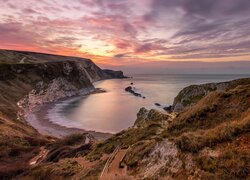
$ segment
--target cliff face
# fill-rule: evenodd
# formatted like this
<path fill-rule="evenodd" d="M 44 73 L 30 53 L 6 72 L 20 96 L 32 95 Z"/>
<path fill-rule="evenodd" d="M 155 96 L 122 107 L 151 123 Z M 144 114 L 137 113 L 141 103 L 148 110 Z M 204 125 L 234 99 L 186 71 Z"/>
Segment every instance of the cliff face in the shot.
<path fill-rule="evenodd" d="M 103 71 L 111 78 L 115 78 L 113 77 L 118 78 L 127 78 L 126 75 L 125 77 L 122 71 L 116 71 L 105 69 Z"/>
<path fill-rule="evenodd" d="M 173 111 L 178 112 L 182 111 L 184 108 L 189 107 L 194 104 L 196 103 L 205 96 L 211 92 L 215 91 L 220 92 L 224 92 L 233 88 L 234 88 L 239 85 L 245 85 L 250 83 L 250 78 L 245 78 L 247 79 L 241 79 L 225 82 L 215 83 L 211 83 L 199 85 L 192 85 L 187 87 L 180 91 L 178 95 L 175 97 L 172 108 Z"/>
<path fill-rule="evenodd" d="M 0 50 L 0 76 L 1 92 L 4 92 L 0 98 L 5 107 L 9 106 L 11 107 L 18 102 L 18 105 L 23 108 L 24 107 L 40 104 L 57 100 L 61 98 L 72 96 L 81 93 L 87 93 L 94 90 L 93 82 L 104 79 L 113 78 L 123 78 L 124 76 L 110 73 L 108 74 L 93 63 L 91 60 L 87 59 L 54 55 L 26 52 Z M 5 113 L 10 113 L 7 109 Z M 113 72 L 111 69 L 109 72 Z"/>
<path fill-rule="evenodd" d="M 41 135 L 32 127 L 28 125 L 24 119 L 24 113 L 37 106 L 47 102 L 52 102 L 62 98 L 68 97 L 80 94 L 85 94 L 95 90 L 92 83 L 99 80 L 118 77 L 106 73 L 91 61 L 92 60 L 82 58 L 61 56 L 55 55 L 37 53 L 1 50 L 0 51 L 0 130 L 0 177 L 11 177 L 16 173 L 24 171 L 29 166 L 28 162 L 31 157 L 39 151 L 39 147 L 49 142 L 49 139 Z"/>

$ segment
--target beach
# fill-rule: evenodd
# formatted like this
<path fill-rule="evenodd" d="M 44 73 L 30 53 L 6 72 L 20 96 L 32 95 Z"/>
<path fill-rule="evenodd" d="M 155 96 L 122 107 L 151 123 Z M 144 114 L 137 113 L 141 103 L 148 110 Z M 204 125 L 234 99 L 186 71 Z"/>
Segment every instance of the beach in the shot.
<path fill-rule="evenodd" d="M 63 104 L 67 104 L 71 101 L 75 101 L 76 99 L 83 98 L 80 96 L 78 97 L 73 97 L 65 98 L 61 100 L 54 102 L 46 103 L 37 107 L 36 107 L 26 115 L 26 121 L 32 126 L 40 133 L 44 135 L 60 138 L 76 133 L 88 133 L 94 136 L 96 139 L 101 140 L 109 138 L 112 134 L 110 133 L 105 133 L 93 131 L 88 131 L 80 128 L 72 127 L 67 126 L 62 123 L 55 123 L 51 120 L 53 116 L 52 112 L 56 110 L 55 108 L 59 105 Z M 53 118 L 64 118 L 63 114 L 59 114 L 54 112 L 56 114 Z M 99 89 L 96 89 L 98 90 L 94 92 L 89 94 L 100 93 L 104 93 L 104 91 Z M 69 119 L 66 120 L 70 121 Z"/>

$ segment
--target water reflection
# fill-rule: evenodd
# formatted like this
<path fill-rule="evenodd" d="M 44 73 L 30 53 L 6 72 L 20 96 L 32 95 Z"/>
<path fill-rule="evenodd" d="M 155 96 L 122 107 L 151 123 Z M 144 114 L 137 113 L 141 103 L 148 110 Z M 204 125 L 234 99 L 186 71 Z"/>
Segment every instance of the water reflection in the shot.
<path fill-rule="evenodd" d="M 103 132 L 112 132 L 114 133 L 133 125 L 137 113 L 141 107 L 153 108 L 158 109 L 153 103 L 159 103 L 164 105 L 168 105 L 172 104 L 174 98 L 181 89 L 186 86 L 192 84 L 197 84 L 209 82 L 216 82 L 229 80 L 242 77 L 242 75 L 154 75 L 156 76 L 148 75 L 138 75 L 133 79 L 121 79 L 123 80 L 115 79 L 102 81 L 95 83 L 95 86 L 106 90 L 107 92 L 104 93 L 94 94 L 83 98 L 78 107 L 73 110 L 68 116 L 72 121 L 76 121 L 81 124 L 81 128 L 88 130 L 93 130 Z M 142 95 L 147 97 L 145 99 L 136 97 L 124 91 L 125 87 L 129 86 L 132 81 L 135 86 Z"/>

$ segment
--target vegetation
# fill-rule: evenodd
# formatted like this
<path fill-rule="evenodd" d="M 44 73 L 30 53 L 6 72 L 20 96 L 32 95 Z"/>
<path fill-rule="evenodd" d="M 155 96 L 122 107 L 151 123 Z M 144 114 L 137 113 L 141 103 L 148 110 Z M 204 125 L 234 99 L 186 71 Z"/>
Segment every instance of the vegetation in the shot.
<path fill-rule="evenodd" d="M 44 164 L 41 166 L 36 167 L 31 171 L 28 172 L 28 175 L 24 175 L 23 179 L 25 179 L 25 176 L 27 176 L 27 179 L 36 179 L 38 178 L 39 180 L 56 179 L 67 179 L 71 177 L 80 172 L 82 168 L 80 164 L 75 161 L 66 159 L 66 160 L 61 161 L 56 163 L 50 163 Z"/>
<path fill-rule="evenodd" d="M 49 144 L 48 145 L 47 147 L 51 149 L 54 148 L 52 149 L 59 148 L 65 146 L 71 146 L 80 145 L 85 143 L 86 135 L 85 133 L 81 134 L 79 133 L 75 133 L 77 134 L 73 134 L 65 137 Z"/>
<path fill-rule="evenodd" d="M 177 155 L 171 156 L 171 152 L 164 152 L 165 145 L 159 152 L 155 151 L 159 157 L 169 158 L 165 161 L 170 164 L 176 160 L 170 158 L 182 158 L 176 163 L 188 164 L 193 161 L 191 169 L 180 168 L 176 170 L 177 179 L 179 174 L 188 177 L 197 170 L 201 179 L 244 179 L 249 178 L 250 146 L 249 147 L 250 117 L 250 84 L 249 80 L 244 80 L 234 81 L 228 86 L 229 90 L 225 92 L 215 92 L 209 93 L 206 97 L 202 94 L 195 96 L 190 100 L 182 101 L 186 105 L 191 103 L 195 105 L 179 113 L 172 121 L 169 121 L 169 116 L 152 110 L 149 112 L 146 120 L 143 118 L 139 119 L 137 127 L 127 129 L 104 141 L 90 145 L 85 145 L 86 134 L 76 134 L 60 139 L 51 139 L 42 136 L 31 127 L 27 125 L 23 119 L 22 120 L 16 112 L 20 110 L 15 103 L 34 87 L 41 77 L 30 71 L 27 79 L 26 75 L 14 76 L 10 73 L 2 73 L 0 76 L 0 90 L 7 93 L 0 95 L 0 100 L 3 105 L 0 106 L 0 176 L 7 179 L 17 176 L 31 178 L 40 177 L 40 179 L 72 179 L 76 177 L 84 179 L 97 179 L 105 164 L 107 158 L 115 149 L 118 145 L 122 148 L 128 148 L 124 161 L 128 168 L 129 172 L 136 176 L 139 171 L 144 169 L 142 161 L 144 159 L 150 160 L 149 154 L 153 151 L 158 143 L 171 141 L 174 147 L 170 150 L 177 151 Z M 29 160 L 39 154 L 41 146 L 45 147 L 48 153 L 39 166 L 32 167 L 28 164 Z M 169 166 L 163 162 L 163 166 L 157 173 L 163 172 L 163 178 L 169 170 Z M 207 148 L 216 152 L 216 155 L 202 152 Z M 0 69 L 4 70 L 8 64 L 1 64 Z M 206 91 L 212 91 L 216 88 L 206 87 Z M 85 167 L 86 162 L 91 164 L 90 168 Z M 182 100 L 182 93 L 177 98 L 177 100 Z M 150 164 L 157 166 L 157 161 Z M 187 157 L 191 157 L 189 161 L 186 161 Z M 242 86 L 237 86 L 238 81 Z M 160 156 L 162 152 L 164 156 Z"/>
<path fill-rule="evenodd" d="M 219 151 L 219 156 L 214 157 L 208 156 L 200 155 L 195 158 L 195 162 L 196 161 L 198 166 L 202 171 L 203 176 L 208 178 L 206 179 L 245 179 L 249 178 L 250 170 L 250 154 L 249 147 L 250 149 L 249 142 L 250 134 L 248 133 L 243 135 L 241 135 L 238 139 L 237 137 L 237 141 L 233 141 L 230 143 L 225 144 L 216 149 L 220 150 Z"/>
<path fill-rule="evenodd" d="M 215 92 L 211 93 L 200 101 L 197 104 L 185 111 L 180 113 L 177 117 L 165 132 L 167 134 L 171 134 L 171 136 L 177 136 L 185 132 L 192 132 L 203 129 L 204 130 L 215 127 L 224 122 L 228 122 L 237 119 L 247 111 L 250 106 L 249 98 L 250 94 L 250 85 L 246 86 L 242 86 L 224 93 Z"/>
<path fill-rule="evenodd" d="M 155 146 L 157 142 L 155 141 L 157 140 L 143 140 L 145 141 L 140 141 L 132 145 L 129 150 L 126 157 L 125 157 L 124 161 L 127 165 L 130 168 L 134 168 L 138 167 L 138 165 L 143 158 L 148 156 L 151 151 Z"/>
<path fill-rule="evenodd" d="M 105 141 L 97 144 L 93 151 L 88 155 L 89 160 L 94 160 L 98 159 L 104 154 L 109 154 L 113 152 L 117 146 L 128 148 L 128 147 L 133 145 L 143 140 L 149 140 L 153 138 L 161 127 L 159 124 L 151 122 L 148 126 L 147 126 L 139 128 L 131 128 L 127 130 L 125 130 L 117 134 Z"/>
<path fill-rule="evenodd" d="M 242 119 L 237 121 L 225 122 L 212 129 L 196 131 L 196 132 L 185 133 L 177 138 L 176 142 L 179 148 L 183 150 L 193 152 L 197 152 L 205 147 L 213 147 L 220 143 L 223 143 L 227 141 L 232 140 L 239 135 L 250 131 L 250 109 L 247 115 L 247 116 Z"/>

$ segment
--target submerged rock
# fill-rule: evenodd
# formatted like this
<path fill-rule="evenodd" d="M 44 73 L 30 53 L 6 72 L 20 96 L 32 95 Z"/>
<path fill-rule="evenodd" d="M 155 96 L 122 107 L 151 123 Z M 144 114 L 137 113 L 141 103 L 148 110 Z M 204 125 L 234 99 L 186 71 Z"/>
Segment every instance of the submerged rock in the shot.
<path fill-rule="evenodd" d="M 125 91 L 129 92 L 132 91 L 132 88 L 133 87 L 129 86 L 125 88 Z"/>
<path fill-rule="evenodd" d="M 130 93 L 137 97 L 143 97 L 141 98 L 145 99 L 145 96 L 143 96 L 139 93 L 135 92 L 133 89 L 133 87 L 129 86 L 125 88 L 126 93 L 127 92 L 131 92 Z"/>

